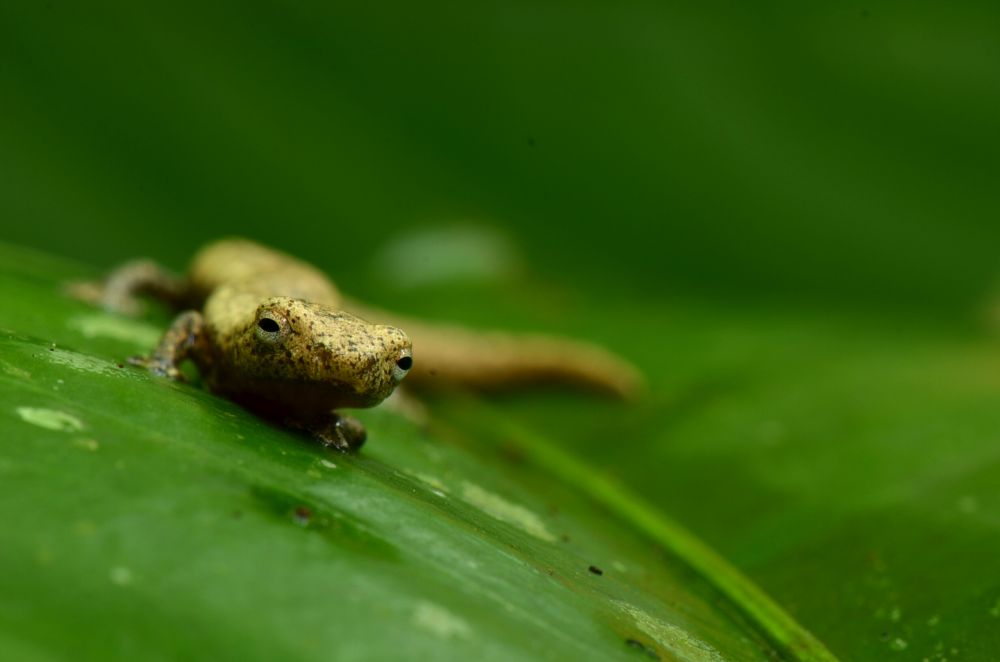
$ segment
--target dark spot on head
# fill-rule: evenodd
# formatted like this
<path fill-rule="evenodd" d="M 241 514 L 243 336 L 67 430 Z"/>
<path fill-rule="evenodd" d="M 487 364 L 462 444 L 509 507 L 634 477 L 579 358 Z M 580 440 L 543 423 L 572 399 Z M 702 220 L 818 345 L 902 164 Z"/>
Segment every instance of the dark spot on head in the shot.
<path fill-rule="evenodd" d="M 591 573 L 592 573 L 599 576 L 603 574 L 603 570 L 596 566 L 592 565 L 588 568 Z"/>
<path fill-rule="evenodd" d="M 117 363 L 117 368 L 122 369 L 120 368 L 124 368 L 124 364 L 120 363 Z"/>
<path fill-rule="evenodd" d="M 396 363 L 399 368 L 403 370 L 410 370 L 413 364 L 413 359 L 409 356 L 405 356 L 396 361 Z"/>
<path fill-rule="evenodd" d="M 258 327 L 262 330 L 269 333 L 275 333 L 279 331 L 280 327 L 278 323 L 274 320 L 270 318 L 266 317 L 262 317 L 258 322 Z"/>

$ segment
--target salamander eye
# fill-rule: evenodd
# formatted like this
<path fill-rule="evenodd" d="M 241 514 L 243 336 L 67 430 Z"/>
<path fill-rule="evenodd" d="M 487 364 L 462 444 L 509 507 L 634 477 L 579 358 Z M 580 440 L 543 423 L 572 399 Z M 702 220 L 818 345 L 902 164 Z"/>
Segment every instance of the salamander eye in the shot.
<path fill-rule="evenodd" d="M 266 314 L 264 314 L 258 319 L 255 330 L 257 338 L 263 341 L 272 343 L 277 341 L 281 337 L 283 328 L 282 323 Z"/>
<path fill-rule="evenodd" d="M 409 350 L 403 350 L 401 353 L 401 357 L 397 360 L 393 372 L 394 379 L 398 382 L 403 379 L 412 367 L 413 363 L 413 360 Z"/>

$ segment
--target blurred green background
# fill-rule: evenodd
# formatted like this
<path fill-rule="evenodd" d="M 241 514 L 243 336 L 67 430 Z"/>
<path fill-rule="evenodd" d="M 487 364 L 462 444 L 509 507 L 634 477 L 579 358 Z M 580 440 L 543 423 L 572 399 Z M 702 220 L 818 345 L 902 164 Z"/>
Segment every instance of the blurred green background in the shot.
<path fill-rule="evenodd" d="M 380 4 L 295 2 L 177 3 L 157 7 L 56 2 L 4 2 L 0 36 L 2 210 L 6 238 L 109 266 L 140 245 L 181 266 L 193 246 L 221 232 L 237 232 L 273 242 L 330 267 L 355 289 L 365 287 L 363 268 L 376 246 L 401 229 L 468 221 L 489 222 L 514 237 L 530 265 L 551 279 L 649 296 L 693 292 L 730 297 L 790 296 L 801 299 L 955 310 L 976 299 L 994 279 L 1000 98 L 998 11 L 992 3 L 771 3 L 545 2 Z"/>
<path fill-rule="evenodd" d="M 641 365 L 652 383 L 648 398 L 628 408 L 567 395 L 508 396 L 499 401 L 511 418 L 599 465 L 716 546 L 845 659 L 938 658 L 991 659 L 999 629 L 1000 477 L 1000 352 L 983 317 L 997 282 L 996 248 L 1000 235 L 1000 7 L 989 2 L 757 3 L 558 2 L 342 4 L 310 2 L 171 3 L 167 6 L 52 2 L 5 2 L 0 9 L 0 214 L 3 239 L 105 268 L 142 252 L 180 269 L 196 246 L 221 234 L 242 234 L 305 257 L 331 273 L 346 291 L 407 312 L 490 326 L 567 332 L 605 342 Z"/>

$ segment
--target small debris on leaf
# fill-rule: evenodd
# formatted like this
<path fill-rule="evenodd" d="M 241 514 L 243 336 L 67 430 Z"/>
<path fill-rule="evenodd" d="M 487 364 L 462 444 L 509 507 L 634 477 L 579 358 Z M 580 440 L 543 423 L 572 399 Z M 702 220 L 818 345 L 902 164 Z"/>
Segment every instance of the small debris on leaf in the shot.
<path fill-rule="evenodd" d="M 295 508 L 293 515 L 296 523 L 302 526 L 308 525 L 312 517 L 312 510 L 306 506 L 299 506 Z"/>
<path fill-rule="evenodd" d="M 641 651 L 651 658 L 651 659 L 660 660 L 660 656 L 652 649 L 636 639 L 629 638 L 624 641 L 628 647 Z"/>

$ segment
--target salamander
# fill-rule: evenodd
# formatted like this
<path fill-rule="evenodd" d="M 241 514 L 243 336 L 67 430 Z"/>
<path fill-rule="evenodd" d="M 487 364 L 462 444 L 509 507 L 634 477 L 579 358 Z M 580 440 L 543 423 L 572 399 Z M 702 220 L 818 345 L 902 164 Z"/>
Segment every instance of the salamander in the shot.
<path fill-rule="evenodd" d="M 183 380 L 179 366 L 186 360 L 194 361 L 207 387 L 270 419 L 304 430 L 339 450 L 355 450 L 365 442 L 365 431 L 357 419 L 337 413 L 338 408 L 374 407 L 391 394 L 404 378 L 415 387 L 445 385 L 487 388 L 541 381 L 568 382 L 625 397 L 635 392 L 642 381 L 638 371 L 626 361 L 594 344 L 550 336 L 477 331 L 400 317 L 345 298 L 327 276 L 309 263 L 245 239 L 229 238 L 210 243 L 197 252 L 184 276 L 177 276 L 149 260 L 128 261 L 100 283 L 75 283 L 70 292 L 118 313 L 136 314 L 142 310 L 142 294 L 159 298 L 182 310 L 150 355 L 129 360 L 159 375 Z"/>

